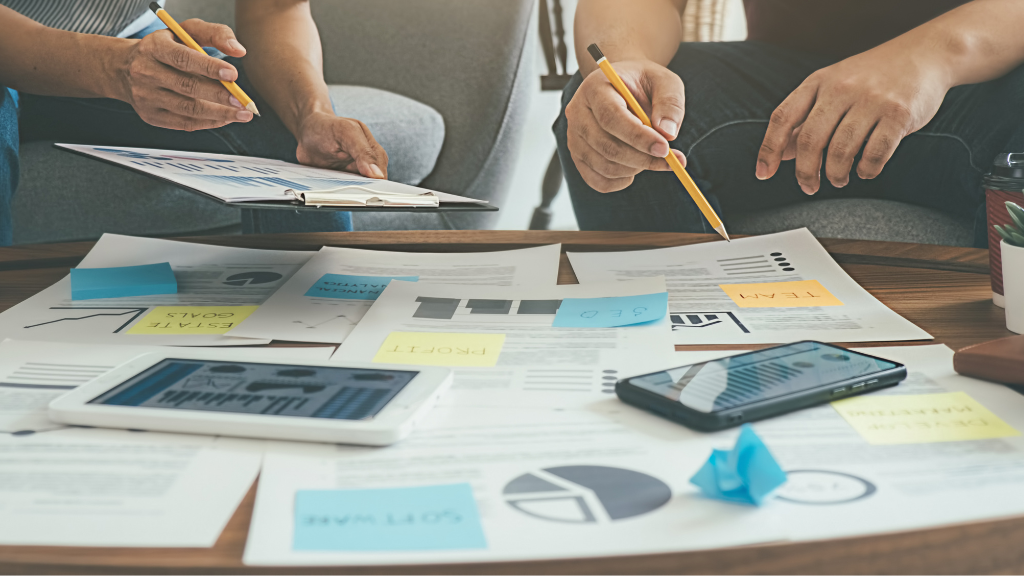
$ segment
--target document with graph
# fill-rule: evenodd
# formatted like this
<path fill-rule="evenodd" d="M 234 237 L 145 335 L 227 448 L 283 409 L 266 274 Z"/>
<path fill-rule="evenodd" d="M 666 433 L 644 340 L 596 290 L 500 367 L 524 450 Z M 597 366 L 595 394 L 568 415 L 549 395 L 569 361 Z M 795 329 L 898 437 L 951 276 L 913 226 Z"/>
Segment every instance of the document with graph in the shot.
<path fill-rule="evenodd" d="M 368 178 L 355 174 L 294 164 L 278 160 L 241 156 L 123 147 L 55 144 L 60 148 L 149 175 L 210 196 L 225 203 L 270 202 L 292 203 L 296 201 L 310 205 L 343 205 L 385 207 L 407 207 L 411 206 L 434 207 L 445 204 L 486 205 L 485 201 L 438 192 L 390 181 Z"/>
<path fill-rule="evenodd" d="M 249 317 L 229 332 L 229 336 L 309 342 L 342 343 L 392 279 L 430 283 L 459 284 L 465 286 L 554 286 L 557 282 L 560 253 L 560 244 L 506 251 L 469 253 L 411 253 L 324 247 Z"/>
<path fill-rule="evenodd" d="M 834 342 L 896 341 L 933 339 L 929 334 L 888 308 L 860 286 L 837 264 L 808 230 L 804 229 L 721 242 L 639 251 L 617 252 L 572 252 L 568 256 L 577 277 L 582 284 L 658 276 L 665 276 L 669 294 L 669 309 L 674 342 L 681 345 L 714 344 L 771 344 L 807 340 Z"/>

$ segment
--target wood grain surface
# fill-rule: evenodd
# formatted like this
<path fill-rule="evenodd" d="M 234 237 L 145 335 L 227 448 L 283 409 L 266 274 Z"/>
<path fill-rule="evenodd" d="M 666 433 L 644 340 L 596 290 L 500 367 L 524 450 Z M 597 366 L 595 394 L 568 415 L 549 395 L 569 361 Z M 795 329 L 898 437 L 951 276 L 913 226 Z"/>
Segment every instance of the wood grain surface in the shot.
<path fill-rule="evenodd" d="M 791 544 L 784 543 L 663 555 L 509 563 L 381 567 L 318 567 L 258 568 L 242 566 L 241 560 L 255 493 L 254 485 L 213 548 L 206 549 L 92 548 L 0 546 L 0 573 L 311 573 L 545 574 L 550 573 L 722 573 L 860 574 L 907 573 L 919 574 L 1024 573 L 1024 518 L 1014 518 L 867 537 Z M 908 345 L 943 343 L 955 349 L 1008 335 L 1002 311 L 991 303 L 987 251 L 978 249 L 844 240 L 821 240 L 823 244 L 850 275 L 883 303 L 935 336 L 935 340 L 901 344 Z M 284 250 L 315 250 L 324 245 L 399 251 L 461 252 L 512 249 L 562 242 L 564 251 L 604 251 L 637 250 L 714 241 L 716 236 L 653 233 L 467 231 L 453 232 L 415 231 L 411 232 L 369 232 L 185 238 L 181 240 L 221 245 Z M 63 277 L 91 249 L 91 242 L 0 248 L 0 310 L 7 309 Z M 558 283 L 576 283 L 576 279 L 563 253 Z M 725 347 L 679 347 L 679 349 L 721 348 Z"/>

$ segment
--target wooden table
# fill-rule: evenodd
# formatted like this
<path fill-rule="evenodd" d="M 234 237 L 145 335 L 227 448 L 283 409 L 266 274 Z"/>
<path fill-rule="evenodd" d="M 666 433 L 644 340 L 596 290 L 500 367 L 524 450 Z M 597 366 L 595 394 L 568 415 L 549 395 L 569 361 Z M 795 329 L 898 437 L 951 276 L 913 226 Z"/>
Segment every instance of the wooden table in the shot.
<path fill-rule="evenodd" d="M 642 556 L 513 563 L 384 567 L 263 569 L 243 566 L 240 561 L 254 500 L 255 486 L 243 501 L 213 549 L 120 549 L 106 548 L 0 547 L 0 573 L 583 573 L 1024 573 L 1024 517 L 886 535 L 807 543 L 763 545 L 706 551 Z M 954 349 L 1008 335 L 1001 310 L 991 303 L 986 250 L 906 244 L 824 239 L 823 244 L 850 275 L 885 304 Z M 270 249 L 315 250 L 324 245 L 403 251 L 469 252 L 520 248 L 561 242 L 564 250 L 583 251 L 633 250 L 698 243 L 718 239 L 708 235 L 648 233 L 533 232 L 474 231 L 456 232 L 417 231 L 210 237 L 184 239 L 212 244 Z M 61 278 L 91 249 L 91 242 L 0 248 L 0 310 L 5 310 Z M 559 283 L 576 283 L 575 275 L 563 253 Z"/>

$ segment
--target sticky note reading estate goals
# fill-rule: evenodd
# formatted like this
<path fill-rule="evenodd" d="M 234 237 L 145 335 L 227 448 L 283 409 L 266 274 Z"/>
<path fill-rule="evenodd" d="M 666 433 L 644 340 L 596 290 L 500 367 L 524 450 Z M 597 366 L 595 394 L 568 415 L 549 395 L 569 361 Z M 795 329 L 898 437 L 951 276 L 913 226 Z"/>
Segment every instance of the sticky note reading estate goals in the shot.
<path fill-rule="evenodd" d="M 214 335 L 225 334 L 254 312 L 259 306 L 162 306 L 153 308 L 147 315 L 126 332 L 129 334 L 144 335 Z"/>
<path fill-rule="evenodd" d="M 505 340 L 505 334 L 443 333 L 421 332 L 392 332 L 387 337 L 372 360 L 375 363 L 383 363 L 457 367 L 492 367 L 496 365 Z"/>
<path fill-rule="evenodd" d="M 1019 432 L 1010 426 L 964 392 L 912 395 L 869 395 L 833 402 L 832 406 L 868 443 L 877 445 L 948 442 L 1019 436 Z"/>
<path fill-rule="evenodd" d="M 840 306 L 844 304 L 822 286 L 817 280 L 805 280 L 788 282 L 747 284 L 723 284 L 719 286 L 739 307 L 746 308 L 807 307 Z"/>

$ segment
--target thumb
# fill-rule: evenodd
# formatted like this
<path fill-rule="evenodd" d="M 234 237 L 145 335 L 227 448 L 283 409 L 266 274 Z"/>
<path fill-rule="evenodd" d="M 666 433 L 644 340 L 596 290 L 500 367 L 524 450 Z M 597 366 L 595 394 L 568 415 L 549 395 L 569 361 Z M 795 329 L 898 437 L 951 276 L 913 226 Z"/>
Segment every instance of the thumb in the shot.
<path fill-rule="evenodd" d="M 672 141 L 677 137 L 685 112 L 685 95 L 683 83 L 679 76 L 665 68 L 650 76 L 650 83 L 652 110 L 651 119 L 653 127 L 668 140 Z"/>

